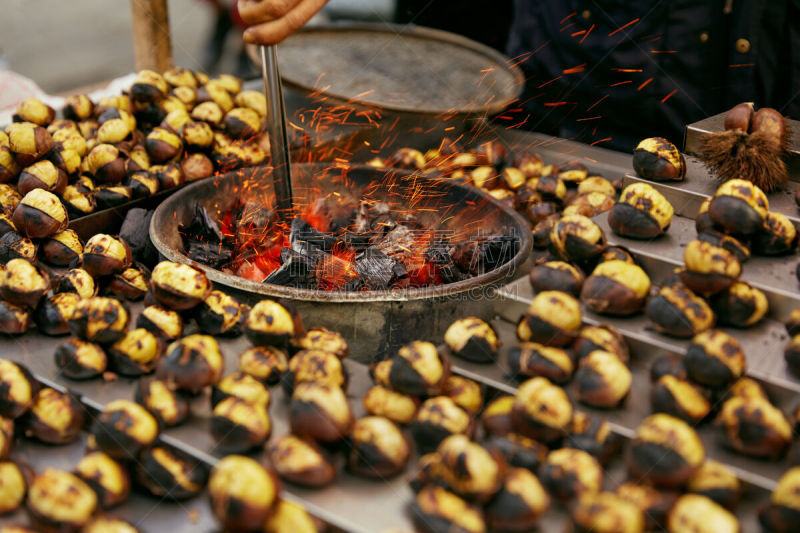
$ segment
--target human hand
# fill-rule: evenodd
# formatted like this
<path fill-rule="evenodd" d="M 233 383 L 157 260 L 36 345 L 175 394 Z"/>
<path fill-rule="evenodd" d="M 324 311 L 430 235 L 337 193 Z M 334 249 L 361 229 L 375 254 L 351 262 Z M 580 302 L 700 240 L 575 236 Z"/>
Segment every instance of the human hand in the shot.
<path fill-rule="evenodd" d="M 244 33 L 244 41 L 253 44 L 274 44 L 279 42 L 302 27 L 306 22 L 324 6 L 327 0 L 238 0 L 238 10 L 243 21 L 251 26 Z"/>

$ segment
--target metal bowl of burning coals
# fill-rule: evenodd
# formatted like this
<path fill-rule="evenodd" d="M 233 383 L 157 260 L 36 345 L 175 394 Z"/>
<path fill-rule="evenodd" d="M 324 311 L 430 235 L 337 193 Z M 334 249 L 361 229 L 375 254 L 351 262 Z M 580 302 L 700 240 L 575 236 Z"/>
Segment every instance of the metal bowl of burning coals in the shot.
<path fill-rule="evenodd" d="M 156 210 L 150 226 L 150 238 L 161 254 L 169 260 L 192 264 L 204 270 L 211 281 L 228 288 L 245 301 L 268 297 L 288 301 L 301 313 L 307 324 L 334 328 L 348 337 L 354 357 L 366 360 L 416 338 L 439 340 L 447 326 L 460 316 L 492 317 L 495 288 L 520 276 L 531 249 L 530 228 L 523 218 L 478 190 L 447 180 L 421 177 L 401 170 L 348 165 L 295 164 L 292 174 L 296 217 L 283 221 L 273 208 L 274 198 L 269 167 L 246 169 L 193 184 L 169 197 Z"/>

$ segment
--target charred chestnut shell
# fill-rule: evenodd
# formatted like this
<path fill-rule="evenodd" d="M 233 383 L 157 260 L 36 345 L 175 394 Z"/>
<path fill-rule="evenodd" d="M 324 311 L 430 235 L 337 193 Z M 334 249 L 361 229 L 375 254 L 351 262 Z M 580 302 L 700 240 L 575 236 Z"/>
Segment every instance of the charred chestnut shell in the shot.
<path fill-rule="evenodd" d="M 284 306 L 272 300 L 262 300 L 252 307 L 246 321 L 245 332 L 249 340 L 256 346 L 267 346 L 271 345 L 281 347 L 286 346 L 290 339 L 301 333 L 301 326 L 297 316 Z"/>
<path fill-rule="evenodd" d="M 787 332 L 790 336 L 794 336 L 800 333 L 800 307 L 795 309 L 791 312 L 790 316 L 784 324 Z"/>
<path fill-rule="evenodd" d="M 29 308 L 36 307 L 41 299 L 50 288 L 49 276 L 43 270 L 39 269 L 30 262 L 24 259 L 11 259 L 0 273 L 0 295 L 6 301 L 11 304 Z"/>
<path fill-rule="evenodd" d="M 573 417 L 569 435 L 565 442 L 566 447 L 582 450 L 593 456 L 603 465 L 607 464 L 618 450 L 621 444 L 621 440 L 618 435 L 612 433 L 607 420 L 602 417 L 581 412 L 576 412 Z"/>
<path fill-rule="evenodd" d="M 139 380 L 136 389 L 134 400 L 147 409 L 158 421 L 160 425 L 169 427 L 179 425 L 185 421 L 189 414 L 189 402 L 183 396 L 169 388 L 165 382 L 155 379 Z"/>
<path fill-rule="evenodd" d="M 585 357 L 590 353 L 596 350 L 600 350 L 615 354 L 622 361 L 627 363 L 629 359 L 629 349 L 625 340 L 621 333 L 612 326 L 605 324 L 601 324 L 596 326 L 585 326 L 580 330 L 572 348 L 575 359 L 579 360 Z"/>
<path fill-rule="evenodd" d="M 776 256 L 788 254 L 794 252 L 797 247 L 798 239 L 798 234 L 796 228 L 789 218 L 780 213 L 774 212 L 768 212 L 765 217 L 763 228 L 753 236 L 752 244 L 753 252 L 759 255 L 766 256 Z"/>
<path fill-rule="evenodd" d="M 686 164 L 683 156 L 674 144 L 661 137 L 643 139 L 633 151 L 633 167 L 637 175 L 645 179 L 657 181 L 682 181 L 686 173 Z"/>
<path fill-rule="evenodd" d="M 71 317 L 68 319 L 67 323 L 71 333 L 82 340 L 102 344 L 112 344 L 120 339 L 125 335 L 129 322 L 129 314 L 125 306 L 116 299 L 100 297 L 92 297 L 78 302 Z"/>
<path fill-rule="evenodd" d="M 372 415 L 385 417 L 394 422 L 400 424 L 407 424 L 413 421 L 420 403 L 415 397 L 396 392 L 380 385 L 376 385 L 368 390 L 363 397 L 363 403 L 367 412 Z"/>
<path fill-rule="evenodd" d="M 201 303 L 211 292 L 211 286 L 203 271 L 193 266 L 166 261 L 162 261 L 153 269 L 150 280 L 150 288 L 154 297 L 162 304 L 169 308 L 180 311 L 190 309 Z"/>
<path fill-rule="evenodd" d="M 149 273 L 145 267 L 137 264 L 137 266 L 128 268 L 121 272 L 114 274 L 106 288 L 107 293 L 122 298 L 132 301 L 142 300 L 147 292 L 148 286 L 147 280 Z"/>
<path fill-rule="evenodd" d="M 194 334 L 186 337 L 171 344 L 167 349 L 164 356 L 160 358 L 157 368 L 157 377 L 165 381 L 172 387 L 195 394 L 199 392 L 205 387 L 216 383 L 221 376 L 224 363 L 223 357 L 216 340 L 210 336 Z"/>
<path fill-rule="evenodd" d="M 15 435 L 15 425 L 14 420 L 0 417 L 0 460 L 4 460 L 7 459 L 14 441 Z"/>
<path fill-rule="evenodd" d="M 571 516 L 573 527 L 572 531 L 576 533 L 615 533 L 644 531 L 644 513 L 633 503 L 613 493 L 596 491 L 583 496 L 572 509 Z"/>
<path fill-rule="evenodd" d="M 164 348 L 163 341 L 147 330 L 142 328 L 138 328 L 128 332 L 108 349 L 108 354 L 113 368 L 117 373 L 127 376 L 136 377 L 153 371 Z"/>
<path fill-rule="evenodd" d="M 473 424 L 468 413 L 454 402 L 451 398 L 444 396 L 436 396 L 427 400 L 420 406 L 415 419 L 410 426 L 410 430 L 418 451 L 422 453 L 428 453 L 435 450 L 439 443 L 449 436 L 457 434 L 471 435 Z"/>
<path fill-rule="evenodd" d="M 660 491 L 646 484 L 638 484 L 631 482 L 626 482 L 615 488 L 615 494 L 638 507 L 645 517 L 645 531 L 658 531 L 663 530 L 666 525 L 667 515 L 677 499 L 677 495 L 673 492 Z"/>
<path fill-rule="evenodd" d="M 269 389 L 260 381 L 247 374 L 240 372 L 236 372 L 225 376 L 216 384 L 212 387 L 211 398 L 211 402 L 212 408 L 221 401 L 229 397 L 236 397 L 247 401 L 251 403 L 269 407 L 271 399 Z"/>
<path fill-rule="evenodd" d="M 57 194 L 62 194 L 67 184 L 67 176 L 63 169 L 56 167 L 50 160 L 41 160 L 23 169 L 18 178 L 17 188 L 20 194 L 25 195 L 29 192 L 35 189 L 42 189 Z"/>
<path fill-rule="evenodd" d="M 768 312 L 769 305 L 765 294 L 760 290 L 744 282 L 736 282 L 726 290 L 713 295 L 710 299 L 710 303 L 716 314 L 720 324 L 743 328 L 751 326 L 759 322 Z"/>
<path fill-rule="evenodd" d="M 92 433 L 95 437 L 98 448 L 114 459 L 125 460 L 136 460 L 141 452 L 155 441 L 159 431 L 158 422 L 144 407 L 132 401 L 126 400 L 114 400 L 106 405 L 103 411 L 96 418 L 92 428 Z"/>
<path fill-rule="evenodd" d="M 183 321 L 180 315 L 176 311 L 157 305 L 152 305 L 145 308 L 140 314 L 136 323 L 137 328 L 143 328 L 151 332 L 158 337 L 168 341 L 177 339 L 183 335 Z"/>
<path fill-rule="evenodd" d="M 800 518 L 800 502 L 798 498 L 800 483 L 800 467 L 794 467 L 785 472 L 781 477 L 771 495 L 769 504 L 762 509 L 759 514 L 759 520 L 765 531 L 777 533 L 789 533 L 795 529 Z"/>
<path fill-rule="evenodd" d="M 127 243 L 121 238 L 105 234 L 97 234 L 90 238 L 86 243 L 83 250 L 83 261 L 82 268 L 94 276 L 107 276 L 124 270 L 131 265 L 131 251 Z"/>
<path fill-rule="evenodd" d="M 453 355 L 474 362 L 491 362 L 496 359 L 500 343 L 497 333 L 490 324 L 476 317 L 469 317 L 457 320 L 450 325 L 445 333 L 444 340 Z"/>
<path fill-rule="evenodd" d="M 748 397 L 736 396 L 727 400 L 723 405 L 718 416 L 718 421 L 724 428 L 727 438 L 727 444 L 736 451 L 749 456 L 773 459 L 781 457 L 790 444 L 792 435 L 792 427 L 782 412 L 763 397 Z"/>
<path fill-rule="evenodd" d="M 476 415 L 481 409 L 483 405 L 483 387 L 478 382 L 461 376 L 452 375 L 447 378 L 442 389 L 442 393 L 446 396 L 450 397 L 458 405 L 464 409 L 471 415 Z"/>
<path fill-rule="evenodd" d="M 16 258 L 25 259 L 29 261 L 34 261 L 37 255 L 38 247 L 32 240 L 14 231 L 10 231 L 0 237 L 0 263 L 5 264 L 9 261 Z"/>
<path fill-rule="evenodd" d="M 199 494 L 205 486 L 208 478 L 208 469 L 204 464 L 178 450 L 160 445 L 156 445 L 145 450 L 141 453 L 136 465 L 134 475 L 137 483 L 155 497 L 176 500 L 186 500 Z"/>
<path fill-rule="evenodd" d="M 438 352 L 436 347 L 432 343 L 421 341 L 415 341 L 400 348 L 392 361 L 389 379 L 392 389 L 402 393 L 417 396 L 434 395 L 439 393 L 450 371 L 449 361 Z"/>
<path fill-rule="evenodd" d="M 533 267 L 529 276 L 529 279 L 534 292 L 538 292 L 550 290 L 562 291 L 570 294 L 576 297 L 580 295 L 580 291 L 584 280 L 584 276 L 582 272 L 570 264 L 562 261 L 549 261 Z"/>
<path fill-rule="evenodd" d="M 613 260 L 600 263 L 586 280 L 581 291 L 581 301 L 589 308 L 597 313 L 616 316 L 625 316 L 638 312 L 643 306 L 650 290 L 650 280 L 645 271 L 638 266 L 619 260 Z"/>
<path fill-rule="evenodd" d="M 265 404 L 254 403 L 234 396 L 229 396 L 217 403 L 212 412 L 210 423 L 210 431 L 218 449 L 226 453 L 242 453 L 264 445 L 271 433 L 271 421 Z"/>
<path fill-rule="evenodd" d="M 679 498 L 669 513 L 668 518 L 668 531 L 691 531 L 701 533 L 737 533 L 741 530 L 737 518 L 730 512 L 707 497 L 696 494 L 685 494 Z"/>
<path fill-rule="evenodd" d="M 68 227 L 69 220 L 66 209 L 56 195 L 43 189 L 33 189 L 25 195 L 14 210 L 12 220 L 17 229 L 30 238 L 44 238 L 64 230 Z"/>
<path fill-rule="evenodd" d="M 629 447 L 627 460 L 629 473 L 632 481 L 644 480 L 657 487 L 674 488 L 683 486 L 700 467 L 705 459 L 705 450 L 695 430 L 682 420 L 668 415 L 659 413 L 647 417 L 637 429 L 636 434 Z"/>
<path fill-rule="evenodd" d="M 741 273 L 741 265 L 734 255 L 726 250 L 703 241 L 695 240 L 686 245 L 684 253 L 685 270 L 680 273 L 680 280 L 691 290 L 703 294 L 711 294 L 722 291 L 730 287 L 738 278 Z"/>
<path fill-rule="evenodd" d="M 681 380 L 670 374 L 665 374 L 654 383 L 651 392 L 651 404 L 653 412 L 665 413 L 684 420 L 690 423 L 695 424 L 701 421 L 710 413 L 711 405 L 704 395 L 692 384 L 685 380 Z"/>
<path fill-rule="evenodd" d="M 543 291 L 536 295 L 517 325 L 517 336 L 522 341 L 532 341 L 558 347 L 570 344 L 574 339 L 581 324 L 582 316 L 579 303 L 575 298 L 565 293 L 557 291 Z"/>
<path fill-rule="evenodd" d="M 273 385 L 279 382 L 283 373 L 288 370 L 288 362 L 286 354 L 283 350 L 272 346 L 266 346 L 264 347 L 254 347 L 246 350 L 239 355 L 238 360 L 238 367 L 239 371 L 249 375 L 269 385 Z"/>
<path fill-rule="evenodd" d="M 289 407 L 289 420 L 292 433 L 322 442 L 337 442 L 347 435 L 353 420 L 350 406 L 344 393 L 341 388 L 331 384 L 310 382 L 298 383 L 294 390 Z"/>
<path fill-rule="evenodd" d="M 210 335 L 227 335 L 236 336 L 240 334 L 244 315 L 242 307 L 234 298 L 221 291 L 212 290 L 204 300 L 194 308 L 194 318 L 201 330 Z"/>
<path fill-rule="evenodd" d="M 295 352 L 302 350 L 320 350 L 332 353 L 340 359 L 344 359 L 349 354 L 349 348 L 346 340 L 340 333 L 320 327 L 310 328 L 304 335 L 291 340 L 290 349 Z"/>
<path fill-rule="evenodd" d="M 784 358 L 789 369 L 794 375 L 800 375 L 800 334 L 797 334 L 792 337 L 790 342 L 786 347 L 784 351 Z"/>
<path fill-rule="evenodd" d="M 114 507 L 124 502 L 128 497 L 130 490 L 130 480 L 127 470 L 121 465 L 103 452 L 95 451 L 87 454 L 77 464 L 75 473 L 94 490 L 97 494 L 100 505 L 104 508 Z"/>
<path fill-rule="evenodd" d="M 731 469 L 719 462 L 707 459 L 700 468 L 689 480 L 687 487 L 688 492 L 705 496 L 725 508 L 734 509 L 739 500 L 741 488 L 739 480 Z"/>
<path fill-rule="evenodd" d="M 484 503 L 491 499 L 500 488 L 505 474 L 505 464 L 499 452 L 493 452 L 474 442 L 464 435 L 452 435 L 441 442 L 437 449 L 440 463 L 436 470 L 436 478 L 449 490 L 469 501 Z"/>
<path fill-rule="evenodd" d="M 409 442 L 398 426 L 387 418 L 376 416 L 367 416 L 356 421 L 351 428 L 349 442 L 351 446 L 348 456 L 348 467 L 350 471 L 363 477 L 385 479 L 396 475 L 404 471 L 411 454 Z"/>
<path fill-rule="evenodd" d="M 573 406 L 564 390 L 542 377 L 536 377 L 525 382 L 518 388 L 511 413 L 513 430 L 532 439 L 546 443 L 556 441 L 563 437 L 567 434 L 573 415 Z"/>
<path fill-rule="evenodd" d="M 70 473 L 50 468 L 35 476 L 28 490 L 27 505 L 27 511 L 32 524 L 36 530 L 50 533 L 59 532 L 78 533 L 89 522 L 97 508 L 98 502 L 96 494 L 87 484 L 78 477 Z"/>
<path fill-rule="evenodd" d="M 609 213 L 608 218 L 609 225 L 616 234 L 633 239 L 650 239 L 666 233 L 671 223 L 674 213 L 673 207 L 663 195 L 649 184 L 643 183 L 635 183 L 623 189 L 619 199 Z"/>
<path fill-rule="evenodd" d="M 486 405 L 481 414 L 481 424 L 486 435 L 499 436 L 505 436 L 512 432 L 511 412 L 514 402 L 514 397 L 509 395 L 503 395 L 493 400 Z"/>
<path fill-rule="evenodd" d="M 710 387 L 717 388 L 725 387 L 743 375 L 746 367 L 746 360 L 740 344 L 737 339 L 719 330 L 710 330 L 695 336 L 687 351 L 684 362 L 689 378 L 699 384 Z"/>
<path fill-rule="evenodd" d="M 4 301 L 0 301 L 0 332 L 9 335 L 15 335 L 25 333 L 29 328 L 31 321 L 30 313 L 27 309 L 13 305 Z"/>
<path fill-rule="evenodd" d="M 631 373 L 627 366 L 614 354 L 598 350 L 592 352 L 580 361 L 575 377 L 576 395 L 579 401 L 590 406 L 604 408 L 612 408 L 623 402 L 630 390 L 632 379 Z"/>
<path fill-rule="evenodd" d="M 768 200 L 762 190 L 749 181 L 738 179 L 734 179 L 726 182 L 718 188 L 708 206 L 708 215 L 715 226 L 725 232 L 737 235 L 750 235 L 762 230 L 769 208 Z"/>
<path fill-rule="evenodd" d="M 209 478 L 208 487 L 212 511 L 224 528 L 230 531 L 247 531 L 262 530 L 280 490 L 280 486 L 275 477 L 256 461 L 247 457 L 234 455 L 222 459 L 214 467 Z"/>
<path fill-rule="evenodd" d="M 569 215 L 563 217 L 553 226 L 550 236 L 550 248 L 554 254 L 566 261 L 588 261 L 603 252 L 607 246 L 606 238 L 602 230 L 590 219 L 581 215 Z"/>
<path fill-rule="evenodd" d="M 73 230 L 67 229 L 67 230 L 57 233 L 44 240 L 40 244 L 40 251 L 42 255 L 42 259 L 48 263 L 57 266 L 68 266 L 76 264 L 80 259 L 81 254 L 83 250 L 83 246 L 77 234 Z"/>
<path fill-rule="evenodd" d="M 42 388 L 36 395 L 34 402 L 27 413 L 25 421 L 25 434 L 46 443 L 53 444 L 64 444 L 72 442 L 77 439 L 84 424 L 84 412 L 83 407 L 78 399 L 70 393 L 62 393 L 51 388 Z"/>
<path fill-rule="evenodd" d="M 316 444 L 312 441 L 303 439 L 290 434 L 278 439 L 269 445 L 268 450 L 270 462 L 282 479 L 294 484 L 311 487 L 320 487 L 325 486 L 333 482 L 336 476 L 336 470 L 327 454 Z"/>
<path fill-rule="evenodd" d="M 483 446 L 491 453 L 493 457 L 500 458 L 510 467 L 527 469 L 533 473 L 538 472 L 548 453 L 547 447 L 536 441 L 514 433 L 509 433 L 504 436 L 492 436 L 483 442 Z"/>
<path fill-rule="evenodd" d="M 713 245 L 724 249 L 733 254 L 740 263 L 746 262 L 750 257 L 751 253 L 747 246 L 734 237 L 714 230 L 707 230 L 698 233 L 697 239 L 701 241 L 707 242 Z"/>
<path fill-rule="evenodd" d="M 543 376 L 558 384 L 564 384 L 570 381 L 575 367 L 571 356 L 566 350 L 531 342 L 521 342 L 519 346 L 508 351 L 508 360 L 510 372 L 514 376 L 525 376 L 530 377 Z"/>
<path fill-rule="evenodd" d="M 57 347 L 55 353 L 55 364 L 61 374 L 70 379 L 78 380 L 94 378 L 103 374 L 107 367 L 107 356 L 101 347 L 95 344 L 77 339 L 70 339 Z"/>
<path fill-rule="evenodd" d="M 425 533 L 445 533 L 449 532 L 470 533 L 483 533 L 487 530 L 483 515 L 479 507 L 472 506 L 456 495 L 438 486 L 430 485 L 419 491 L 414 502 L 411 507 L 412 518 L 418 531 Z"/>
<path fill-rule="evenodd" d="M 705 300 L 697 296 L 681 284 L 670 286 L 663 286 L 655 296 L 648 301 L 646 312 L 648 317 L 660 332 L 677 337 L 691 337 L 710 328 L 714 325 L 715 315 Z"/>
<path fill-rule="evenodd" d="M 0 417 L 15 419 L 26 413 L 35 402 L 39 386 L 25 366 L 18 364 L 6 359 L 0 359 Z"/>
<path fill-rule="evenodd" d="M 596 459 L 585 451 L 568 448 L 562 448 L 550 452 L 541 468 L 541 478 L 543 483 L 553 497 L 564 502 L 575 500 L 584 495 L 598 492 L 602 489 L 603 473 L 601 465 Z"/>

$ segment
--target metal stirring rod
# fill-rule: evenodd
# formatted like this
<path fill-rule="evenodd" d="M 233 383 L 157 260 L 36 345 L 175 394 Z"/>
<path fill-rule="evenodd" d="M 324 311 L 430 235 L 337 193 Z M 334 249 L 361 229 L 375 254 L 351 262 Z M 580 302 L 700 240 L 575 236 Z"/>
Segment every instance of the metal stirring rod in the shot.
<path fill-rule="evenodd" d="M 265 46 L 260 46 L 262 62 L 262 74 L 267 105 L 267 116 L 266 125 L 269 136 L 273 170 L 272 176 L 279 218 L 289 224 L 293 217 L 293 201 L 291 177 L 291 163 L 286 125 L 285 108 L 277 57 L 277 49 L 275 45 Z"/>

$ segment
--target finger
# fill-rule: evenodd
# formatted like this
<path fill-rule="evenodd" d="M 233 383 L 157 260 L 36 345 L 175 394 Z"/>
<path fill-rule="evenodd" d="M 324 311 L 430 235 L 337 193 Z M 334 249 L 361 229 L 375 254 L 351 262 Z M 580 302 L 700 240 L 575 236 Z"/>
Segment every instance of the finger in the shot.
<path fill-rule="evenodd" d="M 297 7 L 302 0 L 238 0 L 238 6 L 239 14 L 244 22 L 249 25 L 259 24 L 275 20 L 284 16 Z"/>
<path fill-rule="evenodd" d="M 298 5 L 284 16 L 278 19 L 266 22 L 247 29 L 244 34 L 244 40 L 249 43 L 254 44 L 275 44 L 281 41 L 299 29 L 324 6 L 327 0 L 301 0 Z"/>

